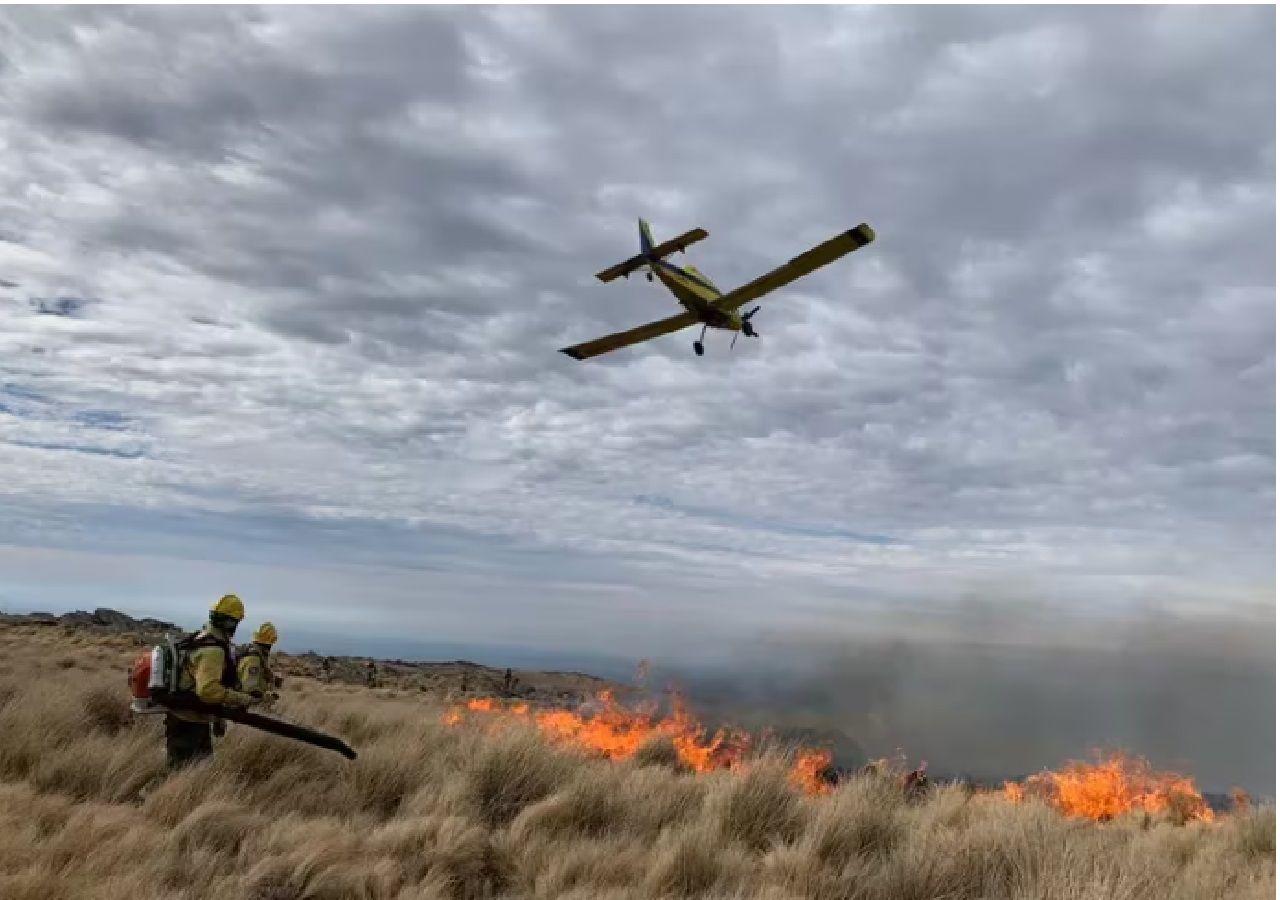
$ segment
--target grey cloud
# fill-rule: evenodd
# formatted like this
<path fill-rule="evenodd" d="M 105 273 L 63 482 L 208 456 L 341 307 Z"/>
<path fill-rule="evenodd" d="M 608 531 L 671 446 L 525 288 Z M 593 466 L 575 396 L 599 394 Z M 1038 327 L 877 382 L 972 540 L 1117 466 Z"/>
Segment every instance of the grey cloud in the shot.
<path fill-rule="evenodd" d="M 106 16 L 76 11 L 30 36 L 55 52 L 71 50 L 56 43 L 78 19 L 97 31 L 96 53 L 79 56 L 82 79 L 48 77 L 22 98 L 35 120 L 59 131 L 99 133 L 154 149 L 216 159 L 226 154 L 236 159 L 241 141 L 249 147 L 307 121 L 306 131 L 317 138 L 336 134 L 325 125 L 356 116 L 373 118 L 412 97 L 459 83 L 464 55 L 455 28 L 430 10 L 418 11 L 418 28 L 407 30 L 399 16 L 372 14 L 353 30 L 323 12 L 301 19 L 257 9 L 189 12 L 133 9 Z M 324 77 L 342 71 L 344 78 Z"/>
<path fill-rule="evenodd" d="M 40 450 L 108 456 L 123 459 L 136 459 L 145 455 L 143 451 L 134 449 L 129 450 L 113 448 L 58 443 L 54 442 L 34 442 L 19 440 L 9 442 L 14 446 Z"/>
<path fill-rule="evenodd" d="M 45 297 L 31 298 L 30 303 L 34 311 L 42 315 L 67 316 L 71 317 L 80 315 L 87 302 L 84 298 L 64 296 L 58 297 Z"/>

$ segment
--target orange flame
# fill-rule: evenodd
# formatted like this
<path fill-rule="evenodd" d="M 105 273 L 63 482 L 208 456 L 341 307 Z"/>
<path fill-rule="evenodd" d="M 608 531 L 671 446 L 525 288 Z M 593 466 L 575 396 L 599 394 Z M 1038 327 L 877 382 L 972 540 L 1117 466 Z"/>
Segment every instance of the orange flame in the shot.
<path fill-rule="evenodd" d="M 1037 797 L 1064 814 L 1106 821 L 1133 810 L 1154 814 L 1169 813 L 1182 820 L 1214 821 L 1214 814 L 1190 777 L 1154 771 L 1145 759 L 1116 752 L 1105 757 L 1095 750 L 1096 763 L 1071 761 L 1058 771 L 1040 773 L 1020 783 L 1006 782 L 1003 786 L 1004 797 L 1013 802 L 1022 802 L 1030 797 Z"/>
<path fill-rule="evenodd" d="M 824 779 L 824 773 L 831 764 L 832 756 L 829 751 L 818 749 L 805 749 L 798 752 L 790 776 L 791 783 L 808 794 L 824 794 L 832 791 L 832 785 Z"/>
<path fill-rule="evenodd" d="M 609 690 L 596 695 L 595 708 L 580 712 L 561 709 L 532 710 L 527 703 L 504 705 L 492 698 L 474 699 L 450 709 L 444 716 L 445 725 L 458 725 L 466 712 L 494 716 L 496 722 L 521 719 L 533 722 L 542 733 L 555 742 L 578 747 L 614 760 L 629 759 L 654 739 L 669 739 L 681 764 L 696 772 L 703 773 L 719 769 L 737 770 L 744 766 L 753 744 L 750 734 L 732 729 L 720 729 L 709 735 L 677 694 L 672 696 L 670 715 L 658 716 L 655 708 L 628 709 L 620 705 Z M 833 758 L 827 750 L 807 749 L 797 754 L 790 776 L 792 783 L 810 794 L 824 793 L 832 789 L 821 777 Z"/>

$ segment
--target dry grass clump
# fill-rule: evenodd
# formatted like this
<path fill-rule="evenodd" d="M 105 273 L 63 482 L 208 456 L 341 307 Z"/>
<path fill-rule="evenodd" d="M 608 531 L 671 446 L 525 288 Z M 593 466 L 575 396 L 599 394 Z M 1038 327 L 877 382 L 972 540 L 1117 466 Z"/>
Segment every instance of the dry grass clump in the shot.
<path fill-rule="evenodd" d="M 460 776 L 447 790 L 445 796 L 456 800 L 458 805 L 488 827 L 494 829 L 507 825 L 526 807 L 548 796 L 571 781 L 577 773 L 579 762 L 566 755 L 549 751 L 543 739 L 530 728 L 507 730 L 478 743 L 474 759 L 461 771 Z"/>
<path fill-rule="evenodd" d="M 43 634 L 25 642 L 0 629 L 0 646 L 12 669 L 0 675 L 0 897 L 255 900 L 480 900 L 502 898 L 605 900 L 709 897 L 742 900 L 1036 900 L 1260 898 L 1275 894 L 1275 814 L 1272 808 L 1246 810 L 1215 823 L 1184 826 L 1133 815 L 1104 825 L 1068 819 L 1037 803 L 1014 804 L 954 787 L 937 788 L 922 802 L 908 803 L 889 779 L 853 779 L 826 797 L 801 796 L 789 783 L 785 756 L 776 752 L 740 772 L 701 776 L 681 770 L 671 748 L 659 740 L 626 763 L 613 763 L 552 748 L 531 728 L 444 727 L 437 707 L 417 690 L 378 690 L 293 679 L 280 713 L 342 736 L 361 752 L 352 764 L 333 754 L 232 724 L 213 761 L 166 777 L 160 720 L 130 717 L 122 673 L 136 646 L 62 643 L 66 636 Z M 37 674 L 18 684 L 12 672 Z"/>
<path fill-rule="evenodd" d="M 718 833 L 718 844 L 735 842 L 752 851 L 763 851 L 778 843 L 792 843 L 802 831 L 801 797 L 788 782 L 789 767 L 776 760 L 767 758 L 743 773 L 720 773 L 708 787 L 707 812 Z"/>

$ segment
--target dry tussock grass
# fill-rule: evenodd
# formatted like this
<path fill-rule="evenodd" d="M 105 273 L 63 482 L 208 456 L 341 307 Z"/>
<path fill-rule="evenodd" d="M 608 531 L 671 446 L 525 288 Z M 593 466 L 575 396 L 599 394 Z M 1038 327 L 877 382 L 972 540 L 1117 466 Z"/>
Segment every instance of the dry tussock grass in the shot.
<path fill-rule="evenodd" d="M 294 679 L 281 704 L 284 715 L 341 735 L 361 751 L 357 761 L 233 725 L 213 761 L 165 779 L 160 722 L 129 716 L 123 672 L 136 647 L 127 641 L 104 645 L 0 631 L 0 651 L 11 667 L 0 675 L 0 895 L 8 900 L 75 898 L 290 900 L 462 900 L 494 898 L 609 900 L 714 896 L 728 900 L 1041 900 L 1259 898 L 1275 896 L 1275 815 L 1269 807 L 1186 828 L 1134 817 L 1104 825 L 1065 819 L 1037 803 L 1015 805 L 950 786 L 935 791 L 925 802 L 907 804 L 887 781 L 860 778 L 827 797 L 803 797 L 789 787 L 784 758 L 768 758 L 747 772 L 701 777 L 678 771 L 670 750 L 656 743 L 631 763 L 613 764 L 553 750 L 526 727 L 492 733 L 441 725 L 438 709 L 416 691 L 375 691 Z M 13 672 L 39 675 L 19 684 Z"/>

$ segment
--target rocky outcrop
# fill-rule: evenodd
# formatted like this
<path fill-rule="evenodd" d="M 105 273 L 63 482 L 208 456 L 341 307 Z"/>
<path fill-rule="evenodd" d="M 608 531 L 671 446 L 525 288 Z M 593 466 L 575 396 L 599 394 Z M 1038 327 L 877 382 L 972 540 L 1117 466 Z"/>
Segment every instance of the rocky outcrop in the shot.
<path fill-rule="evenodd" d="M 74 628 L 84 628 L 93 627 L 97 624 L 91 613 L 80 611 L 74 611 L 63 615 L 59 617 L 59 624 Z"/>
<path fill-rule="evenodd" d="M 30 624 L 42 625 L 46 625 L 50 626 L 59 624 L 58 617 L 50 613 L 44 612 L 34 612 L 25 617 Z M 21 618 L 19 617 L 7 617 L 10 618 Z"/>
<path fill-rule="evenodd" d="M 73 629 L 86 629 L 98 632 L 125 634 L 136 633 L 149 634 L 181 631 L 178 625 L 153 618 L 136 619 L 124 613 L 107 608 L 97 608 L 92 612 L 76 611 L 57 616 L 44 612 L 35 612 L 23 615 L 0 615 L 0 624 L 15 625 L 61 626 Z"/>
<path fill-rule="evenodd" d="M 142 626 L 141 620 L 135 620 L 126 614 L 105 608 L 97 608 L 93 614 L 93 618 L 96 623 L 118 630 L 133 630 Z"/>

